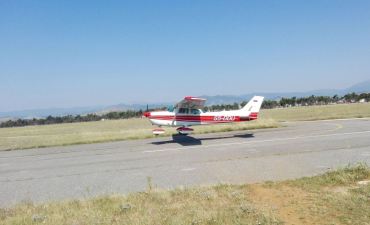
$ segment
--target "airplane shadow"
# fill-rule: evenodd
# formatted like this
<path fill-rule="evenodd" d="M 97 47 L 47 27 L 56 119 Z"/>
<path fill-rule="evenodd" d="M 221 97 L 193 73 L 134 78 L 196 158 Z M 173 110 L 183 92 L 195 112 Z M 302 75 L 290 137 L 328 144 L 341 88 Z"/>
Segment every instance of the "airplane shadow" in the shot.
<path fill-rule="evenodd" d="M 176 134 L 172 135 L 172 140 L 162 141 L 152 142 L 152 144 L 159 145 L 175 143 L 179 144 L 183 146 L 201 145 L 202 143 L 202 141 L 210 140 L 225 139 L 236 138 L 234 137 L 241 138 L 250 138 L 254 137 L 254 135 L 249 133 L 247 134 L 242 134 L 227 136 L 218 137 L 200 138 L 195 138 L 191 136 L 188 136 Z"/>

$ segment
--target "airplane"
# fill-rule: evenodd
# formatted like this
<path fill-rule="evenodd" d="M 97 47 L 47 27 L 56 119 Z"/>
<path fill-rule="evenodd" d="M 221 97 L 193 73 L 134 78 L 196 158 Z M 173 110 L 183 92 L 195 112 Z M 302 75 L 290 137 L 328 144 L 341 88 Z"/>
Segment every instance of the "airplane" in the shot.
<path fill-rule="evenodd" d="M 162 126 L 177 127 L 177 132 L 182 135 L 187 135 L 194 131 L 191 127 L 194 126 L 199 125 L 220 124 L 238 122 L 242 122 L 256 120 L 263 101 L 264 97 L 260 96 L 255 96 L 242 108 L 238 110 L 211 112 L 202 112 L 205 105 L 206 99 L 197 97 L 187 96 L 173 107 L 168 107 L 168 111 L 160 111 L 146 112 L 142 115 L 148 118 L 153 125 L 157 125 L 159 127 L 153 130 L 153 134 L 156 135 L 166 133 Z"/>

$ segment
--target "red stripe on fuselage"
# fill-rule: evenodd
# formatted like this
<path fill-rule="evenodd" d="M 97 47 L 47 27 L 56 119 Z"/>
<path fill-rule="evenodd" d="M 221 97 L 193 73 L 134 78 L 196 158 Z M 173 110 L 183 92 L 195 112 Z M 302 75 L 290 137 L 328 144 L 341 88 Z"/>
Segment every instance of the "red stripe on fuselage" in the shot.
<path fill-rule="evenodd" d="M 169 115 L 160 115 L 150 116 L 149 119 L 165 120 L 169 120 L 173 121 L 173 120 L 177 121 L 198 122 L 212 122 L 216 123 L 235 122 L 239 122 L 253 120 L 257 119 L 258 115 L 258 113 L 252 113 L 248 116 L 250 117 L 230 116 L 203 116 L 195 115 L 197 116 L 191 115 L 175 115 L 177 116 Z"/>

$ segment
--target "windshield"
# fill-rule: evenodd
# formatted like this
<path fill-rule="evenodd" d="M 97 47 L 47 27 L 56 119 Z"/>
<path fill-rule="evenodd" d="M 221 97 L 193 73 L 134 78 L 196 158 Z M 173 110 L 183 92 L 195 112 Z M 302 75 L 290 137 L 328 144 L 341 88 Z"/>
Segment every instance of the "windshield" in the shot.
<path fill-rule="evenodd" d="M 174 106 L 171 105 L 167 107 L 167 109 L 169 112 L 173 112 L 174 110 Z"/>

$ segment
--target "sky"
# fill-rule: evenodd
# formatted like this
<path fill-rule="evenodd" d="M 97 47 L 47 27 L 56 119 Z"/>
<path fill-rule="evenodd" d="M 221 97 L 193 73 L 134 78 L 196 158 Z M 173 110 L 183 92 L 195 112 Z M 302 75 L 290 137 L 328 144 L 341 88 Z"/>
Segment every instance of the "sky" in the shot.
<path fill-rule="evenodd" d="M 173 1 L 131 1 L 25 0 L 0 0 L 0 111 L 9 111 L 40 108 L 106 105 L 122 103 L 147 103 L 176 101 L 186 96 L 229 94 L 236 95 L 251 93 L 302 91 L 345 88 L 370 78 L 370 1 L 327 0 L 263 1 L 221 1 L 215 0 Z"/>

